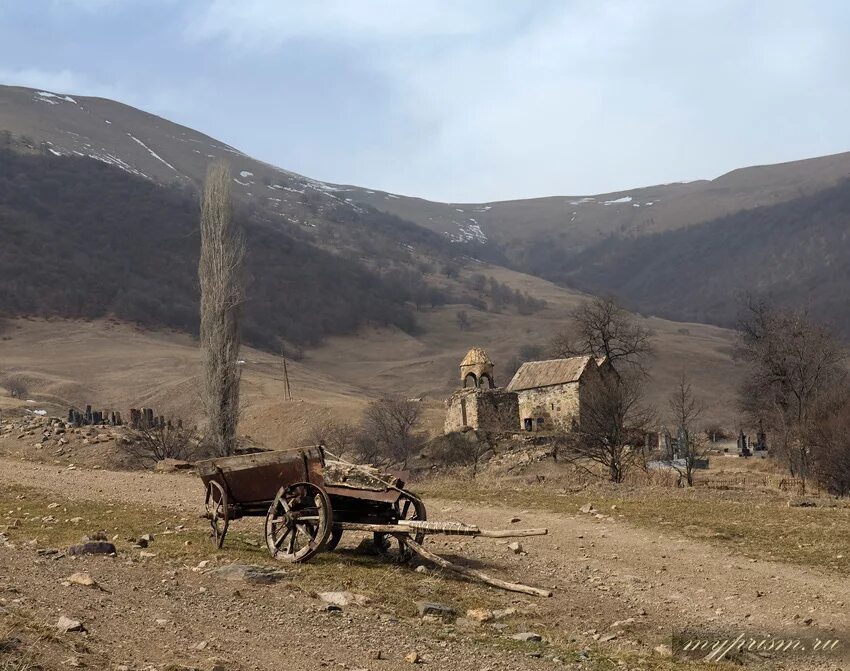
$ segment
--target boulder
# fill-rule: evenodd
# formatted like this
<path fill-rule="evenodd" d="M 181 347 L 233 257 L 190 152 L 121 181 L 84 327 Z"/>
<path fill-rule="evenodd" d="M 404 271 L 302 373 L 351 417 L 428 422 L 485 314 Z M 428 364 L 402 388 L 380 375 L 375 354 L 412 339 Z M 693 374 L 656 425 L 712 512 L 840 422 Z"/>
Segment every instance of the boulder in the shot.
<path fill-rule="evenodd" d="M 69 547 L 67 551 L 68 555 L 103 554 L 109 555 L 116 554 L 116 549 L 113 543 L 104 541 L 91 541 Z"/>

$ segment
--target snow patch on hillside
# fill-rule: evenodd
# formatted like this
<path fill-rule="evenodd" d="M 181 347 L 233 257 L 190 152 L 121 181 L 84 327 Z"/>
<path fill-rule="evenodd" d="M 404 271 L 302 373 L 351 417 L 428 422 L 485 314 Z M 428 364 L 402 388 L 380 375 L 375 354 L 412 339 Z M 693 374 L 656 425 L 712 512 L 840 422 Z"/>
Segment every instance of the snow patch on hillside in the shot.
<path fill-rule="evenodd" d="M 178 172 L 176 168 L 172 165 L 166 161 L 143 142 L 128 132 L 127 134 L 130 138 L 140 145 L 149 152 L 152 157 L 158 160 L 175 172 Z"/>
<path fill-rule="evenodd" d="M 75 99 L 69 96 L 63 96 L 45 91 L 37 91 L 34 100 L 46 102 L 52 105 L 59 104 L 63 101 L 77 104 Z"/>
<path fill-rule="evenodd" d="M 624 204 L 629 203 L 633 200 L 631 196 L 625 196 L 620 198 L 604 201 L 602 203 L 603 205 L 620 204 Z"/>
<path fill-rule="evenodd" d="M 446 231 L 445 234 L 452 242 L 458 243 L 462 243 L 474 241 L 483 244 L 487 243 L 488 239 L 475 219 L 470 218 L 468 223 L 461 223 L 456 221 L 452 221 L 458 228 L 456 235 Z"/>

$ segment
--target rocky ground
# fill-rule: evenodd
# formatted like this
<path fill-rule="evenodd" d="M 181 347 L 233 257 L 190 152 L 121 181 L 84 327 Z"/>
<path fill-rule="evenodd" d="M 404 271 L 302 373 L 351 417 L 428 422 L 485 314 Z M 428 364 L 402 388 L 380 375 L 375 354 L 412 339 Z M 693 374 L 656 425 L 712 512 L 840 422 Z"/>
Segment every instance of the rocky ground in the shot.
<path fill-rule="evenodd" d="M 613 510 L 578 509 L 565 516 L 536 509 L 429 499 L 429 518 L 476 523 L 485 528 L 548 526 L 549 536 L 523 539 L 519 548 L 504 540 L 430 537 L 428 548 L 493 575 L 551 589 L 555 596 L 545 599 L 498 591 L 432 569 L 389 566 L 355 551 L 360 537 L 345 538 L 339 550 L 300 566 L 272 565 L 260 546 L 262 528 L 253 520 L 237 521 L 224 549 L 216 552 L 205 539 L 200 482 L 189 474 L 110 471 L 1 458 L 0 610 L 13 648 L 29 646 L 41 667 L 251 669 L 386 669 L 448 666 L 456 669 L 573 668 L 690 668 L 668 657 L 671 628 L 689 626 L 710 631 L 728 626 L 748 631 L 842 632 L 847 629 L 850 586 L 844 575 L 784 563 L 752 560 L 720 547 L 684 539 L 671 532 L 633 528 Z M 68 554 L 68 547 L 102 529 L 118 556 Z M 808 658 L 801 660 L 773 659 L 767 662 L 790 668 L 843 668 L 840 662 Z"/>

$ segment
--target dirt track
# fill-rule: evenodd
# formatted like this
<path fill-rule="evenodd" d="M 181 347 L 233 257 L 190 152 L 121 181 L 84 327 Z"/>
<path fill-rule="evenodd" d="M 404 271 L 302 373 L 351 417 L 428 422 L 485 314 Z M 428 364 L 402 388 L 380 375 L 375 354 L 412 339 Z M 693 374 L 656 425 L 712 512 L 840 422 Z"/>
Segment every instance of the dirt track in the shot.
<path fill-rule="evenodd" d="M 811 629 L 847 630 L 850 584 L 842 577 L 804 567 L 750 560 L 710 545 L 634 528 L 613 518 L 600 520 L 578 512 L 566 517 L 542 512 L 429 500 L 429 518 L 465 521 L 492 528 L 507 527 L 514 516 L 522 518 L 518 526 L 548 526 L 549 536 L 523 540 L 527 554 L 514 555 L 504 542 L 434 537 L 428 546 L 440 553 L 468 558 L 498 575 L 553 589 L 556 594 L 551 600 L 499 595 L 503 604 L 538 609 L 534 619 L 575 639 L 575 647 L 594 646 L 593 634 L 617 636 L 601 644 L 605 650 L 647 653 L 669 638 L 671 626 L 695 625 L 705 629 L 734 625 L 748 630 Z M 451 637 L 441 626 L 397 618 L 366 608 L 346 609 L 342 616 L 332 616 L 317 607 L 317 600 L 292 588 L 248 587 L 235 596 L 233 584 L 222 584 L 201 573 L 158 564 L 156 559 L 130 564 L 95 558 L 57 561 L 35 559 L 34 551 L 1 549 L 0 588 L 11 584 L 27 597 L 37 612 L 54 615 L 67 608 L 87 614 L 93 637 L 131 665 L 187 658 L 201 666 L 216 655 L 228 659 L 230 668 L 312 668 L 317 659 L 342 668 L 405 668 L 404 654 L 417 649 L 426 661 L 464 669 L 540 667 L 557 663 L 473 641 L 476 635 Z M 80 470 L 0 459 L 2 481 L 43 489 L 58 498 L 111 501 L 167 508 L 193 516 L 203 500 L 199 481 L 192 476 Z M 79 592 L 55 587 L 65 575 L 84 568 L 109 588 L 111 592 Z M 189 650 L 203 640 L 209 643 L 203 652 Z M 372 659 L 379 648 L 389 660 Z M 156 619 L 166 619 L 172 624 L 156 626 Z M 614 628 L 614 621 L 634 620 Z"/>

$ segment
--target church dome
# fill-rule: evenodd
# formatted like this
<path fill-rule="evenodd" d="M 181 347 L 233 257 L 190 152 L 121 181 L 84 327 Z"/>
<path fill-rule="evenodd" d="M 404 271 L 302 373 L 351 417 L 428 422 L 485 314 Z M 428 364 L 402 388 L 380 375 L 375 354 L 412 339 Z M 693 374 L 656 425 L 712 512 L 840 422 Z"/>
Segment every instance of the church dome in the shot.
<path fill-rule="evenodd" d="M 460 376 L 465 388 L 471 383 L 471 386 L 482 389 L 483 381 L 486 380 L 489 388 L 495 387 L 493 380 L 493 371 L 494 365 L 487 355 L 484 349 L 480 347 L 474 346 L 469 351 L 460 364 Z"/>

